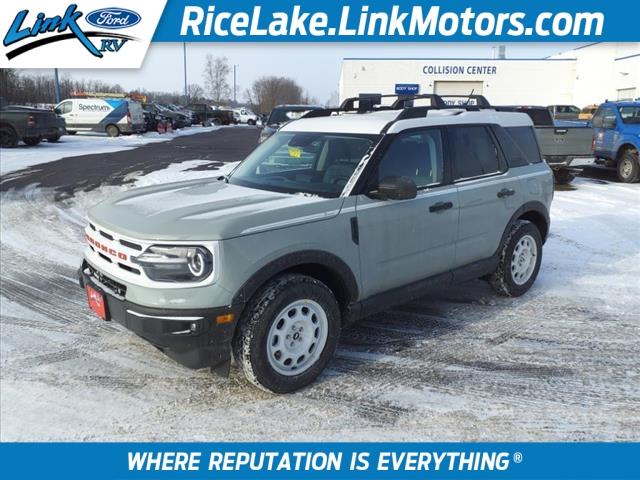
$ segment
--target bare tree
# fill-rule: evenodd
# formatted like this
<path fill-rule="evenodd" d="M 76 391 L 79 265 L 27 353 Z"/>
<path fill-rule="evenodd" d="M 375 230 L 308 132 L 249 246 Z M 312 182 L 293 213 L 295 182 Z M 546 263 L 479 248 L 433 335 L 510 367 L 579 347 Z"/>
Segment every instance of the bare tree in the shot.
<path fill-rule="evenodd" d="M 197 103 L 205 99 L 205 92 L 203 88 L 198 84 L 192 83 L 187 86 L 187 94 L 189 101 Z"/>
<path fill-rule="evenodd" d="M 260 78 L 255 81 L 250 90 L 245 91 L 245 96 L 256 112 L 267 113 L 271 111 L 274 106 L 281 104 L 307 104 L 314 100 L 308 94 L 304 92 L 301 86 L 293 79 L 286 77 L 269 76 Z"/>
<path fill-rule="evenodd" d="M 229 98 L 230 94 L 230 88 L 227 80 L 231 70 L 227 57 L 214 57 L 209 53 L 206 58 L 206 62 L 203 75 L 206 90 L 209 95 L 216 104 L 220 104 L 224 100 Z"/>

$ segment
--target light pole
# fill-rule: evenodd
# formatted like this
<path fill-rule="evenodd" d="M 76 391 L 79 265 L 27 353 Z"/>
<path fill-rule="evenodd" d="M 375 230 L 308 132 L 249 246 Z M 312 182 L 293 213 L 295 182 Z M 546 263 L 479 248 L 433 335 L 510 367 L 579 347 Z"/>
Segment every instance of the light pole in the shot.
<path fill-rule="evenodd" d="M 183 42 L 183 58 L 184 80 L 184 89 L 185 101 L 188 102 L 188 98 L 187 77 L 187 67 L 186 46 L 186 42 Z"/>
<path fill-rule="evenodd" d="M 235 107 L 237 102 L 236 99 L 236 95 L 237 85 L 236 80 L 237 76 L 236 71 L 238 65 L 234 64 L 233 67 L 233 99 L 234 105 Z"/>
<path fill-rule="evenodd" d="M 60 103 L 61 99 L 61 93 L 59 79 L 58 70 L 56 67 L 54 70 L 54 84 L 55 98 L 56 104 Z"/>

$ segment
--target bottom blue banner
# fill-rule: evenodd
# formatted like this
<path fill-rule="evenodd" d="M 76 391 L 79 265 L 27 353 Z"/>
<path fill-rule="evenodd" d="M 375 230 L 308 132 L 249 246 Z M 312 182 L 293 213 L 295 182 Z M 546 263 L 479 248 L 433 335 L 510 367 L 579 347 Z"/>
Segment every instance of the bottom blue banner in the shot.
<path fill-rule="evenodd" d="M 0 447 L 0 472 L 4 478 L 15 479 L 64 478 L 68 480 L 83 479 L 261 479 L 278 478 L 333 479 L 346 478 L 369 479 L 466 478 L 543 479 L 639 479 L 640 444 L 626 443 L 395 443 L 74 443 L 2 443 Z"/>

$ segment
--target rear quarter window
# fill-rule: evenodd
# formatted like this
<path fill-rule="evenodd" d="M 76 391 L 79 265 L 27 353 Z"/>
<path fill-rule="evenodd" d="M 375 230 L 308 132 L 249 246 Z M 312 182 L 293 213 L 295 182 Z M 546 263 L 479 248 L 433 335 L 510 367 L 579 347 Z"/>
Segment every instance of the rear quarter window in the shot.
<path fill-rule="evenodd" d="M 534 129 L 531 127 L 524 126 L 522 127 L 509 127 L 504 129 L 509 133 L 515 144 L 523 153 L 528 163 L 541 163 L 543 159 L 539 149 L 536 135 Z"/>

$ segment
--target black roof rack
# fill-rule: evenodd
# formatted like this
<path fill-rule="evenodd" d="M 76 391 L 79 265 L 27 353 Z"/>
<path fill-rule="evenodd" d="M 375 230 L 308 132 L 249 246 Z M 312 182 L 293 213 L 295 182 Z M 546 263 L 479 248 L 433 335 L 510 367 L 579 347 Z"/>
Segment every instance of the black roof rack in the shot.
<path fill-rule="evenodd" d="M 313 118 L 329 116 L 335 113 L 346 112 L 366 113 L 374 111 L 389 110 L 402 110 L 396 119 L 420 118 L 426 116 L 429 110 L 450 109 L 456 109 L 477 110 L 489 108 L 493 108 L 485 97 L 481 95 L 444 95 L 445 98 L 467 98 L 466 102 L 459 105 L 451 105 L 446 103 L 442 96 L 434 93 L 424 94 L 384 94 L 364 93 L 356 97 L 346 98 L 339 107 L 311 110 L 300 118 Z M 426 99 L 431 100 L 431 106 L 413 106 L 413 100 Z M 382 98 L 397 98 L 391 105 L 382 105 Z"/>

